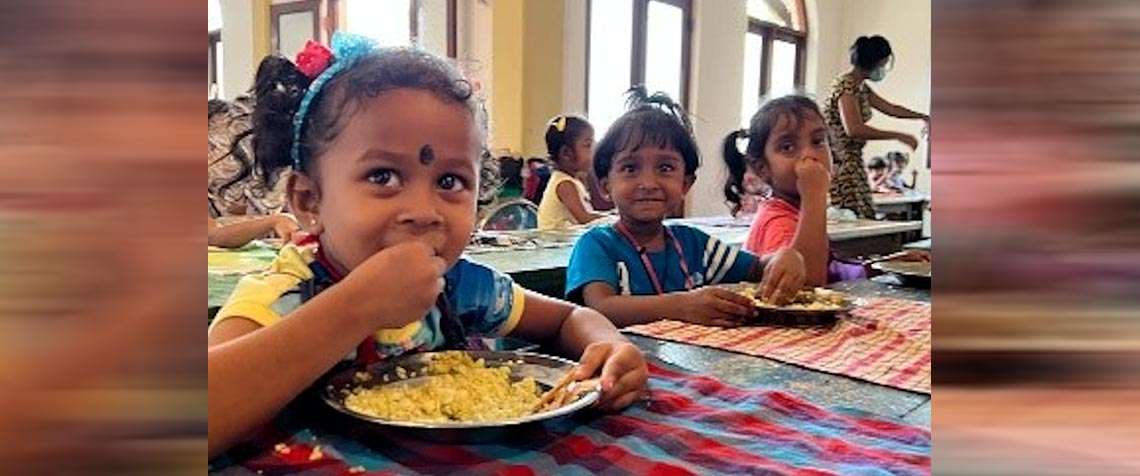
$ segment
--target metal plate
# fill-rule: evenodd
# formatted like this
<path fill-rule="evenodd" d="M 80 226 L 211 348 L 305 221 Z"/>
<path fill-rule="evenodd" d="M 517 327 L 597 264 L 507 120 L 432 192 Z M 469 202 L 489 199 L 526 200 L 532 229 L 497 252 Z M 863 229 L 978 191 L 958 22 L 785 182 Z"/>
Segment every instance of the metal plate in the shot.
<path fill-rule="evenodd" d="M 442 352 L 427 352 L 408 355 L 370 365 L 366 369 L 350 368 L 334 375 L 327 380 L 320 397 L 332 408 L 353 418 L 387 427 L 398 428 L 447 431 L 498 428 L 554 419 L 572 414 L 596 402 L 600 395 L 598 390 L 590 391 L 574 402 L 556 409 L 509 420 L 468 422 L 461 421 L 431 422 L 394 420 L 362 414 L 349 409 L 344 403 L 345 390 L 350 390 L 358 386 L 371 384 L 372 388 L 397 385 L 415 385 L 429 377 L 419 377 L 400 380 L 396 378 L 396 366 L 419 375 L 426 368 L 431 358 Z M 536 353 L 505 351 L 463 351 L 476 360 L 483 359 L 488 367 L 507 365 L 511 368 L 511 380 L 516 381 L 526 377 L 533 377 L 541 390 L 545 391 L 555 385 L 562 376 L 577 363 L 563 358 Z M 357 372 L 366 372 L 372 375 L 372 379 L 362 385 L 356 378 Z M 390 382 L 382 381 L 386 374 Z"/>
<path fill-rule="evenodd" d="M 828 326 L 837 322 L 839 318 L 852 310 L 864 305 L 865 301 L 860 298 L 855 298 L 840 292 L 831 290 L 844 296 L 844 305 L 827 309 L 804 309 L 781 307 L 753 303 L 758 312 L 757 316 L 749 320 L 748 324 L 761 325 L 788 326 L 792 327 L 807 326 Z M 739 283 L 725 287 L 735 292 L 746 286 L 756 286 L 756 283 Z"/>

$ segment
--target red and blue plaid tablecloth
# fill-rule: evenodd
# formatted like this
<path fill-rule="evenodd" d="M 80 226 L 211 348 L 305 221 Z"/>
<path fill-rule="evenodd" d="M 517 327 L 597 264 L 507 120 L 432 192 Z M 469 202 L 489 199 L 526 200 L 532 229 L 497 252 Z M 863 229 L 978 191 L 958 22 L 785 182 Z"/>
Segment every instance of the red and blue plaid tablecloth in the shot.
<path fill-rule="evenodd" d="M 647 397 L 621 413 L 585 416 L 543 426 L 537 436 L 523 441 L 449 445 L 410 439 L 387 438 L 355 439 L 343 431 L 277 427 L 277 435 L 266 434 L 243 449 L 211 463 L 211 474 L 233 476 L 272 475 L 521 475 L 821 475 L 930 475 L 930 431 L 853 410 L 827 410 L 781 390 L 734 388 L 715 379 L 650 364 L 650 389 Z"/>

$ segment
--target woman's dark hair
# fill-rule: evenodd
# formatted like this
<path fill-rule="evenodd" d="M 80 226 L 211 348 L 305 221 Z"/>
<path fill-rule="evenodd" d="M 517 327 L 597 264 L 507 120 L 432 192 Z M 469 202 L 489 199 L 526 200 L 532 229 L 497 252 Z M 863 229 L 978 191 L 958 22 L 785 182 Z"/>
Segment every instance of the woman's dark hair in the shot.
<path fill-rule="evenodd" d="M 310 105 L 300 137 L 300 172 L 310 172 L 314 160 L 344 127 L 345 119 L 355 113 L 364 101 L 393 89 L 410 88 L 428 91 L 445 101 L 467 106 L 479 127 L 485 131 L 485 118 L 481 104 L 475 96 L 469 82 L 446 60 L 428 52 L 410 48 L 381 48 L 360 59 L 348 69 L 335 76 L 323 86 Z M 273 177 L 277 171 L 292 166 L 293 118 L 311 80 L 299 71 L 294 63 L 278 54 L 264 58 L 258 68 L 253 90 L 256 98 L 252 130 L 255 161 L 264 177 Z"/>
<path fill-rule="evenodd" d="M 672 148 L 678 151 L 684 160 L 686 176 L 693 176 L 700 163 L 698 150 L 692 134 L 691 123 L 682 108 L 667 95 L 661 92 L 648 95 L 644 87 L 639 85 L 628 90 L 626 103 L 627 111 L 614 122 L 596 147 L 594 161 L 594 172 L 597 179 L 605 178 L 611 169 L 613 158 L 619 151 L 626 150 L 635 151 L 639 148 L 648 144 L 664 148 Z"/>
<path fill-rule="evenodd" d="M 559 115 L 549 121 L 545 134 L 545 141 L 549 160 L 558 164 L 560 152 L 563 146 L 573 148 L 576 141 L 582 136 L 583 132 L 593 130 L 592 125 L 584 118 L 574 115 Z"/>
<path fill-rule="evenodd" d="M 879 63 L 892 55 L 892 50 L 888 41 L 884 37 L 877 35 L 872 36 L 860 36 L 850 48 L 850 61 L 851 65 L 870 71 L 877 67 Z"/>
<path fill-rule="evenodd" d="M 881 156 L 875 156 L 870 159 L 866 167 L 871 170 L 884 170 L 888 168 L 888 160 Z"/>
<path fill-rule="evenodd" d="M 792 94 L 767 101 L 751 118 L 749 128 L 730 132 L 723 141 L 722 154 L 729 173 L 723 189 L 724 195 L 734 215 L 740 210 L 742 197 L 744 193 L 743 182 L 745 173 L 750 166 L 759 168 L 766 167 L 765 146 L 772 131 L 778 123 L 781 117 L 790 117 L 794 122 L 793 127 L 798 127 L 799 122 L 809 115 L 814 115 L 823 118 L 821 111 L 815 101 L 804 95 Z M 736 142 L 741 139 L 747 139 L 747 144 L 743 153 L 739 149 Z"/>

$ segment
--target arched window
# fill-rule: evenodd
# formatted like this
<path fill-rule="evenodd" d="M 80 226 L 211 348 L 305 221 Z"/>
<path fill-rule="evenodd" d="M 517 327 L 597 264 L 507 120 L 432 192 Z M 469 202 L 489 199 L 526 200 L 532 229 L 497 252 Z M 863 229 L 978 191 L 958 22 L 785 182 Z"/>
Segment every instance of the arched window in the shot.
<path fill-rule="evenodd" d="M 742 97 L 742 123 L 746 126 L 751 116 L 758 108 L 762 98 L 780 96 L 803 89 L 806 65 L 807 27 L 804 0 L 747 0 L 748 30 L 745 36 L 744 79 Z"/>

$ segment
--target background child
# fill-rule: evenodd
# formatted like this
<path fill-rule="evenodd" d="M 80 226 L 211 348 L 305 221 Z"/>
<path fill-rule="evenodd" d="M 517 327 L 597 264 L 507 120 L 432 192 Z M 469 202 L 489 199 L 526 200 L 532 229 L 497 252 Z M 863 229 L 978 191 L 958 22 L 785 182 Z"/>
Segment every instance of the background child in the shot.
<path fill-rule="evenodd" d="M 587 223 L 603 216 L 592 209 L 589 202 L 590 196 L 581 176 L 589 170 L 593 157 L 594 131 L 591 125 L 581 117 L 569 115 L 560 115 L 551 119 L 546 130 L 545 139 L 550 160 L 554 168 L 539 204 L 538 217 L 538 226 L 540 230 L 549 230 Z"/>
<path fill-rule="evenodd" d="M 802 95 L 789 95 L 766 102 L 751 119 L 749 129 L 732 132 L 724 139 L 723 156 L 730 173 L 724 188 L 726 199 L 734 208 L 739 207 L 741 182 L 746 168 L 767 181 L 772 188 L 772 196 L 762 204 L 750 228 L 744 248 L 761 255 L 790 247 L 802 253 L 806 274 L 806 283 L 819 286 L 832 282 L 866 277 L 868 271 L 862 264 L 845 262 L 833 259 L 826 230 L 826 210 L 833 163 L 823 116 L 814 101 Z M 739 139 L 746 139 L 745 152 L 741 153 L 737 146 Z"/>
<path fill-rule="evenodd" d="M 256 161 L 269 171 L 293 166 L 287 189 L 290 204 L 312 238 L 285 246 L 267 272 L 243 278 L 209 329 L 209 373 L 208 452 L 213 457 L 274 416 L 287 403 L 355 349 L 358 364 L 416 351 L 466 347 L 467 335 L 509 335 L 556 345 L 568 355 L 580 357 L 579 379 L 601 371 L 602 408 L 621 409 L 634 401 L 648 379 L 642 353 L 625 339 L 606 318 L 595 311 L 525 291 L 505 275 L 460 257 L 474 228 L 480 152 L 485 138 L 481 110 L 464 78 L 445 60 L 420 50 L 392 48 L 378 50 L 364 37 L 334 34 L 334 53 L 312 43 L 298 56 L 298 65 L 279 57 L 267 57 L 256 79 L 258 100 L 254 120 Z M 304 302 L 290 313 L 281 312 L 280 296 L 299 287 Z"/>
<path fill-rule="evenodd" d="M 617 207 L 619 218 L 615 224 L 596 227 L 578 239 L 567 268 L 567 298 L 594 307 L 621 326 L 667 318 L 721 326 L 737 325 L 754 314 L 753 302 L 728 290 L 706 285 L 746 280 L 763 281 L 760 294 L 767 299 L 787 299 L 803 284 L 803 263 L 796 250 L 783 250 L 764 260 L 726 244 L 691 226 L 662 224 L 666 216 L 678 209 L 694 181 L 699 158 L 688 120 L 679 106 L 661 92 L 648 97 L 641 86 L 630 91 L 628 111 L 615 122 L 598 146 L 593 171 Z"/>
<path fill-rule="evenodd" d="M 903 178 L 903 172 L 909 164 L 909 155 L 904 152 L 896 151 L 888 152 L 886 157 L 889 167 L 889 174 L 886 182 L 887 186 L 893 190 L 901 192 L 906 190 L 913 189 L 917 178 L 917 170 L 911 170 L 911 183 L 908 185 Z"/>
<path fill-rule="evenodd" d="M 881 156 L 875 156 L 866 164 L 869 183 L 872 191 L 876 193 L 881 193 L 890 192 L 891 190 L 887 183 L 891 167 L 887 160 Z"/>
<path fill-rule="evenodd" d="M 290 242 L 294 233 L 300 230 L 295 218 L 290 215 L 282 213 L 253 218 L 223 225 L 219 224 L 213 217 L 208 215 L 208 245 L 226 248 L 240 248 L 257 238 L 267 236 L 272 232 L 284 242 Z"/>

